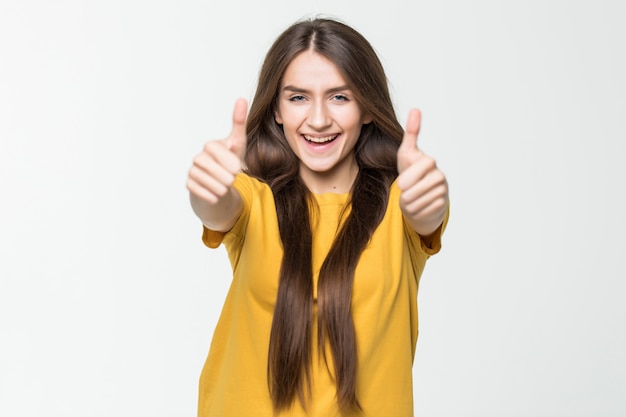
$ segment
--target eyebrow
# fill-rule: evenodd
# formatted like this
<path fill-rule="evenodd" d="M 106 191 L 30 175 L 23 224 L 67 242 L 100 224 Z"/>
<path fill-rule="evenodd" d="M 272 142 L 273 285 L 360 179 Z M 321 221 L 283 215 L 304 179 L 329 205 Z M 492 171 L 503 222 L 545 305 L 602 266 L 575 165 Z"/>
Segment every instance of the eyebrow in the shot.
<path fill-rule="evenodd" d="M 310 93 L 310 91 L 309 90 L 290 85 L 286 85 L 288 86 L 283 87 L 283 91 L 288 91 L 296 93 Z M 350 88 L 346 85 L 341 85 L 343 86 L 334 87 L 329 89 L 324 92 L 327 93 L 327 94 L 350 90 Z"/>

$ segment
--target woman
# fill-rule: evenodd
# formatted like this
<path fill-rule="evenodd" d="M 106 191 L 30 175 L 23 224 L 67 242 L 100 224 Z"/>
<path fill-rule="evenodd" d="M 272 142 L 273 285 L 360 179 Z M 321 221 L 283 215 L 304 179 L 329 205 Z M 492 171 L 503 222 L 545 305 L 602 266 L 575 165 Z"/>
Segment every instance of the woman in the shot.
<path fill-rule="evenodd" d="M 417 337 L 417 286 L 427 258 L 438 251 L 448 212 L 448 182 L 433 160 L 416 147 L 421 113 L 413 109 L 404 132 L 395 115 L 382 65 L 367 40 L 351 28 L 334 20 L 317 19 L 296 23 L 279 36 L 266 56 L 248 118 L 245 100 L 235 103 L 232 132 L 226 139 L 208 142 L 189 171 L 188 184 L 192 207 L 204 225 L 203 240 L 208 247 L 226 246 L 233 269 L 233 278 L 200 380 L 199 416 L 412 416 L 412 365 Z"/>

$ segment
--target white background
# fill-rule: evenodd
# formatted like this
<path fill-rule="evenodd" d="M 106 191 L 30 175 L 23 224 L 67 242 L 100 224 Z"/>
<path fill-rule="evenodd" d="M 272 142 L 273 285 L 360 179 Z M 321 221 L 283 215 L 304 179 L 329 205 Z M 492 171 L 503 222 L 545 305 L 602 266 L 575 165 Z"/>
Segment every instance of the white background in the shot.
<path fill-rule="evenodd" d="M 386 68 L 401 122 L 413 105 L 423 110 L 422 148 L 435 157 L 449 179 L 453 211 L 442 252 L 429 261 L 420 289 L 420 336 L 414 368 L 416 416 L 626 416 L 626 228 L 625 169 L 626 81 L 626 1 L 388 1 L 369 4 L 362 1 L 156 1 L 138 0 L 56 1 L 0 0 L 0 416 L 194 416 L 196 411 L 197 382 L 230 278 L 225 251 L 205 249 L 200 240 L 200 224 L 190 209 L 184 183 L 191 161 L 206 140 L 228 135 L 233 103 L 237 97 L 251 98 L 262 58 L 277 34 L 302 16 L 320 13 L 339 17 L 363 33 L 376 48 Z"/>

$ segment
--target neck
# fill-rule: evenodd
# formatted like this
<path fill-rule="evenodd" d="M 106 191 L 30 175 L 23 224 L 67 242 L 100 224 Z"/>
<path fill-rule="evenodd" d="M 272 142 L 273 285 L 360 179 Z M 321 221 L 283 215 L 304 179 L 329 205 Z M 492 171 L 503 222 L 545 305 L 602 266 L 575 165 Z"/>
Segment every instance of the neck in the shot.
<path fill-rule="evenodd" d="M 300 168 L 300 174 L 302 179 L 307 187 L 312 193 L 316 194 L 333 193 L 342 194 L 350 192 L 359 171 L 358 166 L 354 160 L 353 162 L 340 171 L 336 171 L 332 170 L 327 172 L 313 172 Z"/>

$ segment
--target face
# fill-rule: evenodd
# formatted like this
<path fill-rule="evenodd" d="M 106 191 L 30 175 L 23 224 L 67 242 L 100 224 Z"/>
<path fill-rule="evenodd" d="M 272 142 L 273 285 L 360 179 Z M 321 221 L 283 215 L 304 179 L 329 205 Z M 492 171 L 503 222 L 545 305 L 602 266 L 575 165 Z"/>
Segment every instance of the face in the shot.
<path fill-rule="evenodd" d="M 345 80 L 334 63 L 317 53 L 309 50 L 297 56 L 289 65 L 284 74 L 278 97 L 278 104 L 275 114 L 276 122 L 282 125 L 285 136 L 291 148 L 300 160 L 300 174 L 311 191 L 316 193 L 349 191 L 358 171 L 354 153 L 354 147 L 358 140 L 362 125 L 370 122 L 371 118 L 363 114 Z"/>

